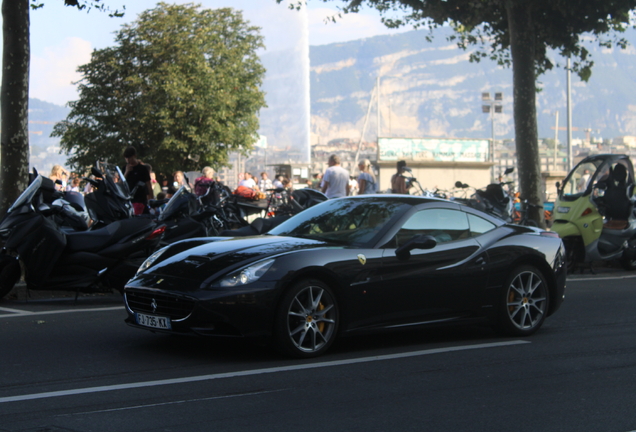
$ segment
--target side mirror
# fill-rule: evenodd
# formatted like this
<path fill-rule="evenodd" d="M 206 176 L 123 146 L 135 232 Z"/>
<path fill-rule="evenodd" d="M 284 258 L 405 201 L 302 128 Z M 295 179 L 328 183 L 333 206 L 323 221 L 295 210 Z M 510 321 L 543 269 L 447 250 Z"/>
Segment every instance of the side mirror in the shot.
<path fill-rule="evenodd" d="M 401 260 L 407 260 L 410 256 L 410 251 L 414 249 L 430 249 L 434 248 L 438 244 L 435 238 L 429 235 L 420 235 L 415 236 L 409 240 L 404 244 L 396 249 L 396 256 Z"/>
<path fill-rule="evenodd" d="M 91 169 L 91 173 L 97 178 L 103 178 L 104 176 L 102 172 L 98 169 L 96 167 L 92 167 Z"/>

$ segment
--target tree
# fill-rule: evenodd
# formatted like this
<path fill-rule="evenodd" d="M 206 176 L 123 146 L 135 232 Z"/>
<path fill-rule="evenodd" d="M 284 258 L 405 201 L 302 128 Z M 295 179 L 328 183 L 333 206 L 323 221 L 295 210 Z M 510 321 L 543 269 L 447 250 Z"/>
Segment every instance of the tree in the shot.
<path fill-rule="evenodd" d="M 543 199 L 538 142 L 536 111 L 536 77 L 555 66 L 549 57 L 549 49 L 555 50 L 564 56 L 574 58 L 573 68 L 584 81 L 590 77 L 593 62 L 581 39 L 582 34 L 588 33 L 598 38 L 599 44 L 606 47 L 618 46 L 624 47 L 627 42 L 617 37 L 629 24 L 630 13 L 636 6 L 636 0 L 322 0 L 323 2 L 339 1 L 345 4 L 341 7 L 342 13 L 356 13 L 364 5 L 377 9 L 381 14 L 383 23 L 389 27 L 397 27 L 408 24 L 428 26 L 431 30 L 447 23 L 455 28 L 459 46 L 479 45 L 481 49 L 471 55 L 471 60 L 477 61 L 488 56 L 503 65 L 511 65 L 513 72 L 515 137 L 517 152 L 517 161 L 521 195 L 533 204 L 542 205 Z M 530 212 L 529 217 L 544 226 L 543 212 L 538 208 Z M 298 2 L 295 7 L 300 7 L 302 2 Z"/>
<path fill-rule="evenodd" d="M 3 41 L 2 76 L 0 103 L 0 148 L 0 218 L 27 186 L 29 161 L 28 116 L 30 45 L 29 28 L 30 24 L 29 13 L 30 8 L 37 9 L 44 5 L 33 0 L 2 0 Z M 100 0 L 87 1 L 64 0 L 66 5 L 81 9 L 90 8 L 111 12 Z M 110 16 L 124 16 L 120 11 L 114 11 Z"/>
<path fill-rule="evenodd" d="M 196 169 L 209 165 L 217 168 L 228 164 L 228 152 L 250 150 L 256 141 L 258 126 L 257 112 L 265 106 L 264 93 L 259 89 L 265 72 L 256 52 L 263 44 L 257 28 L 249 26 L 240 13 L 228 8 L 210 10 L 194 5 L 170 5 L 161 2 L 156 8 L 143 12 L 134 23 L 124 26 L 116 35 L 116 46 L 94 51 L 90 63 L 77 68 L 83 77 L 79 82 L 79 100 L 69 103 L 71 110 L 66 120 L 55 125 L 53 136 L 61 136 L 61 146 L 69 157 L 69 165 L 81 170 L 103 157 L 119 163 L 125 146 L 134 145 L 141 160 L 165 172 Z"/>

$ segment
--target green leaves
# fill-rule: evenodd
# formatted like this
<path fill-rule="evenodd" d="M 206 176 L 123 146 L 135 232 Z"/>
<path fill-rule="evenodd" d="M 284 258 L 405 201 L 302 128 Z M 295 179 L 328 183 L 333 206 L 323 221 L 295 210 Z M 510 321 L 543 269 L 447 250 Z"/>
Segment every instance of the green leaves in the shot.
<path fill-rule="evenodd" d="M 218 168 L 228 163 L 228 152 L 249 149 L 256 140 L 258 125 L 257 112 L 265 106 L 264 95 L 260 88 L 265 71 L 256 53 L 264 45 L 259 30 L 243 20 L 241 13 L 228 8 L 209 10 L 191 4 L 171 5 L 161 3 L 155 8 L 143 12 L 135 22 L 123 26 L 116 36 L 116 46 L 94 51 L 90 62 L 77 70 L 83 75 L 78 84 L 80 99 L 69 104 L 72 109 L 66 120 L 56 125 L 53 135 L 61 137 L 61 146 L 69 156 L 69 164 L 78 169 L 92 165 L 97 158 L 106 158 L 118 163 L 127 144 L 135 146 L 141 159 L 159 172 L 199 169 L 207 165 Z M 187 156 L 191 154 L 201 155 L 197 163 Z"/>

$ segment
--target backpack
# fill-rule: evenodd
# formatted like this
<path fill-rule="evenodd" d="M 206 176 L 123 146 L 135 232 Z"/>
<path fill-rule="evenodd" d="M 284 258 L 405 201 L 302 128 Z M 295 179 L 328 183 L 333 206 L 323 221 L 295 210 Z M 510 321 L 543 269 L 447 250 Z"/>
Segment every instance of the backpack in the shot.
<path fill-rule="evenodd" d="M 234 191 L 234 195 L 236 195 L 243 198 L 250 199 L 258 199 L 258 196 L 256 191 L 252 189 L 245 186 L 240 186 Z"/>

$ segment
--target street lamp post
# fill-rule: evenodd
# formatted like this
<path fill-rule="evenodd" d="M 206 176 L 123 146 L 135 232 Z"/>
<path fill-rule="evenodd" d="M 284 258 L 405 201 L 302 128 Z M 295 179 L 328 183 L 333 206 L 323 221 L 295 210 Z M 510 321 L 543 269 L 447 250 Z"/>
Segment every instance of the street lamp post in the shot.
<path fill-rule="evenodd" d="M 489 92 L 482 92 L 482 113 L 489 113 L 491 118 L 491 130 L 492 136 L 489 151 L 489 158 L 493 165 L 491 168 L 491 177 L 494 182 L 495 176 L 494 164 L 495 142 L 494 113 L 503 113 L 503 93 L 499 92 L 494 93 L 494 99 L 491 99 L 491 96 Z"/>

